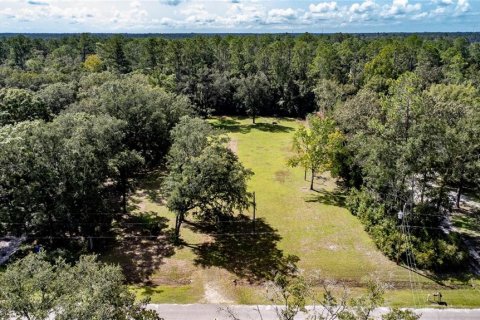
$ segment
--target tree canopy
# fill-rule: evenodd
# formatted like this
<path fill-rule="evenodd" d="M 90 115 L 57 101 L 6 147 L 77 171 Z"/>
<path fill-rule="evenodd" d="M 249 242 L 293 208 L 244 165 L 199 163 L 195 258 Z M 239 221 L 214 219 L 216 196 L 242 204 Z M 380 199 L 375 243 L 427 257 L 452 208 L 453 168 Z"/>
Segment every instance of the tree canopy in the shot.
<path fill-rule="evenodd" d="M 190 211 L 203 220 L 210 220 L 218 216 L 234 214 L 234 210 L 241 210 L 249 207 L 249 195 L 246 182 L 253 172 L 244 168 L 236 156 L 227 146 L 228 139 L 216 135 L 207 123 L 202 120 L 187 117 L 182 119 L 173 131 L 173 142 L 169 157 L 169 175 L 166 179 L 165 186 L 168 196 L 168 208 L 177 215 L 175 233 L 178 238 L 181 224 Z"/>
<path fill-rule="evenodd" d="M 44 251 L 37 254 L 30 254 L 24 258 L 10 265 L 4 273 L 0 275 L 0 319 L 19 319 L 40 320 L 49 319 L 53 316 L 57 319 L 116 319 L 161 320 L 156 312 L 145 309 L 144 302 L 136 304 L 134 296 L 123 283 L 123 276 L 119 267 L 98 263 L 95 256 L 82 256 L 74 266 L 68 264 L 63 260 L 56 260 L 53 264 Z"/>

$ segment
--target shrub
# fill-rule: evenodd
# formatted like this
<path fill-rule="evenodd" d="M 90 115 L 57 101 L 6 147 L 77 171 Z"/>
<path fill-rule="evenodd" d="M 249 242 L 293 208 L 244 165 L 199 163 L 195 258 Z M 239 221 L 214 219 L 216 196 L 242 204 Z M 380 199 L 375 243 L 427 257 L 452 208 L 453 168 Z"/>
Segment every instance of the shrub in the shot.
<path fill-rule="evenodd" d="M 398 262 L 402 261 L 407 262 L 407 255 L 412 253 L 417 268 L 437 270 L 448 269 L 462 265 L 467 257 L 461 245 L 461 241 L 457 235 L 453 233 L 447 234 L 439 228 L 441 221 L 438 216 L 433 214 L 434 207 L 429 205 L 418 206 L 408 218 L 409 225 L 415 225 L 415 228 L 404 229 L 397 217 L 396 212 L 389 212 L 382 204 L 378 203 L 368 191 L 352 189 L 347 199 L 347 206 L 350 211 L 359 218 L 367 232 L 372 238 L 377 247 L 388 257 Z"/>

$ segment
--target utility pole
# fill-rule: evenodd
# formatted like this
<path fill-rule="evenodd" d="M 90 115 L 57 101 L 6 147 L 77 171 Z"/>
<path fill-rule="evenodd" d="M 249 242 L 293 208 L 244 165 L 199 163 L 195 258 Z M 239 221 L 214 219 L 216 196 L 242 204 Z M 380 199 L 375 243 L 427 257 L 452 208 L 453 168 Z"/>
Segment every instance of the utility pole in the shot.
<path fill-rule="evenodd" d="M 253 209 L 253 233 L 256 234 L 256 195 L 254 191 L 253 193 L 253 203 L 252 201 Z"/>

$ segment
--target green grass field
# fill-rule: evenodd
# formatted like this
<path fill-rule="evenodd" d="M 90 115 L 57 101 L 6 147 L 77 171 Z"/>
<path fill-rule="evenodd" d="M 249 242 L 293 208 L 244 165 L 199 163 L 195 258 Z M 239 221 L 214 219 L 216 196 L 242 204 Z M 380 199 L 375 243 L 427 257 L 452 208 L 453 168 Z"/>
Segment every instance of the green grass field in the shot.
<path fill-rule="evenodd" d="M 304 171 L 300 168 L 290 168 L 285 164 L 291 152 L 290 148 L 293 132 L 301 123 L 293 119 L 281 119 L 259 118 L 256 125 L 252 125 L 250 119 L 228 118 L 211 119 L 213 125 L 226 131 L 232 140 L 230 146 L 238 155 L 243 164 L 255 173 L 249 184 L 249 190 L 256 193 L 257 207 L 257 217 L 261 218 L 263 230 L 270 230 L 262 241 L 252 241 L 251 236 L 246 235 L 221 244 L 209 235 L 187 225 L 182 229 L 183 247 L 174 248 L 150 266 L 148 286 L 137 285 L 132 288 L 139 297 L 150 297 L 153 302 L 187 303 L 202 302 L 233 302 L 245 304 L 266 303 L 264 288 L 239 276 L 241 272 L 254 273 L 260 270 L 250 270 L 247 262 L 241 271 L 234 264 L 242 265 L 245 259 L 263 259 L 268 255 L 297 255 L 300 259 L 298 266 L 307 275 L 316 275 L 321 279 L 333 279 L 343 282 L 352 287 L 354 292 L 362 292 L 361 281 L 370 276 L 378 277 L 392 285 L 386 296 L 386 302 L 393 306 L 424 306 L 428 292 L 441 290 L 445 301 L 451 306 L 464 307 L 480 307 L 480 291 L 475 288 L 477 280 L 442 277 L 443 281 L 448 287 L 440 285 L 429 277 L 413 273 L 386 258 L 378 251 L 358 220 L 343 207 L 344 197 L 341 191 L 337 188 L 335 180 L 326 175 L 315 180 L 315 191 L 309 191 L 309 181 L 304 181 Z M 165 218 L 166 225 L 173 226 L 174 215 L 165 208 L 164 201 L 157 193 L 159 174 L 152 174 L 133 198 L 132 204 L 137 212 L 151 212 Z M 234 247 L 243 240 L 259 254 L 253 257 L 242 247 Z M 271 125 L 272 121 L 276 121 L 279 125 Z M 251 217 L 252 212 L 243 212 Z M 232 253 L 229 246 L 233 246 Z"/>

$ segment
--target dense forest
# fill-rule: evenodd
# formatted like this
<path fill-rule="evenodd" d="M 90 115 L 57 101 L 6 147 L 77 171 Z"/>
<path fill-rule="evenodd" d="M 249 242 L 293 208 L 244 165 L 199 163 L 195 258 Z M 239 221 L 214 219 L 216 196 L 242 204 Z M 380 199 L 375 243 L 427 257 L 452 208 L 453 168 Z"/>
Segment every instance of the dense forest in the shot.
<path fill-rule="evenodd" d="M 126 205 L 135 175 L 159 166 L 168 171 L 165 187 L 169 208 L 177 214 L 177 237 L 185 215 L 194 209 L 206 218 L 244 208 L 249 204 L 246 182 L 251 174 L 226 147 L 222 137 L 200 119 L 215 115 L 239 115 L 251 117 L 254 123 L 257 116 L 284 116 L 309 119 L 310 131 L 297 134 L 294 149 L 305 156 L 289 164 L 301 166 L 315 174 L 329 169 L 350 192 L 347 204 L 352 213 L 358 216 L 378 247 L 395 261 L 415 259 L 419 267 L 431 269 L 451 268 L 464 263 L 467 257 L 459 239 L 443 230 L 446 218 L 465 192 L 479 192 L 480 181 L 480 44 L 461 37 L 422 37 L 418 36 L 364 37 L 349 35 L 257 35 L 199 36 L 177 39 L 160 37 L 130 38 L 117 35 L 106 37 L 84 34 L 55 38 L 30 38 L 23 35 L 0 38 L 0 233 L 25 235 L 51 246 L 66 246 L 65 238 L 77 239 L 75 246 L 86 244 L 83 240 L 108 234 L 113 221 L 127 211 Z M 410 254 L 401 240 L 405 228 L 403 216 L 407 216 L 414 250 Z M 196 177 L 195 184 L 184 177 Z"/>

